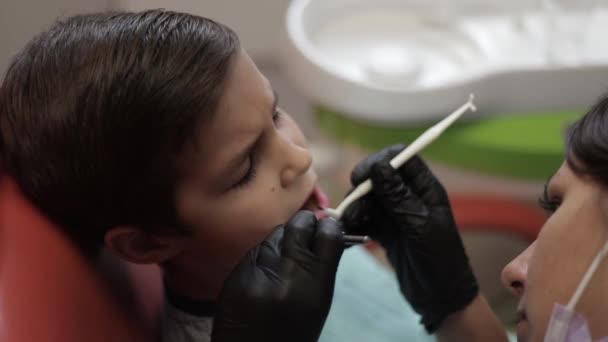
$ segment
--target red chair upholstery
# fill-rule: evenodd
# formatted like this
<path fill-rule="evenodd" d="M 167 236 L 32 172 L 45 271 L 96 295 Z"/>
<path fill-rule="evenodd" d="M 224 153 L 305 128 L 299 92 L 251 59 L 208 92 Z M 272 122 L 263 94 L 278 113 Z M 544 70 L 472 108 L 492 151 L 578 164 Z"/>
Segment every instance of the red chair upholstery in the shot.
<path fill-rule="evenodd" d="M 38 212 L 22 195 L 15 184 L 7 177 L 1 177 L 0 182 L 0 341 L 31 342 L 57 341 L 66 342 L 149 341 L 156 340 L 161 298 L 161 284 L 160 271 L 155 267 L 141 267 L 130 264 L 123 268 L 127 270 L 126 282 L 122 287 L 132 289 L 134 307 L 127 308 L 124 303 L 118 300 L 108 283 L 107 278 L 100 274 L 96 266 L 88 262 L 79 254 L 74 245 Z"/>
<path fill-rule="evenodd" d="M 520 201 L 491 196 L 477 195 L 452 195 L 450 198 L 455 220 L 461 230 L 471 231 L 494 232 L 500 232 L 508 234 L 521 238 L 529 243 L 533 242 L 536 238 L 546 219 L 544 211 L 538 207 Z"/>
<path fill-rule="evenodd" d="M 517 200 L 508 199 L 486 195 L 470 195 L 450 194 L 450 201 L 455 221 L 461 232 L 492 232 L 509 234 L 517 238 L 521 238 L 528 243 L 532 243 L 538 234 L 546 219 L 544 212 L 539 208 Z M 370 249 L 374 249 L 379 247 L 378 243 L 372 242 L 366 246 Z"/>

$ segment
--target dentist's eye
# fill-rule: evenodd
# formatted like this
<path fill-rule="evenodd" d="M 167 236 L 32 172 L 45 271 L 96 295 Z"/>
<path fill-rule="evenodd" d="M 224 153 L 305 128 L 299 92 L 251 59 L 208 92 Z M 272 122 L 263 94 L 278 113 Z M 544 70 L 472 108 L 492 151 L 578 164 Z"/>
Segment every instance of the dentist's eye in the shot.
<path fill-rule="evenodd" d="M 281 120 L 282 116 L 282 115 L 281 111 L 277 108 L 275 110 L 273 114 L 272 119 L 275 124 L 275 125 Z"/>
<path fill-rule="evenodd" d="M 555 212 L 559 207 L 561 203 L 560 201 L 554 199 L 550 200 L 543 196 L 538 199 L 539 206 L 543 209 L 548 213 L 551 214 Z"/>
<path fill-rule="evenodd" d="M 548 192 L 547 186 L 546 185 L 542 195 L 539 197 L 538 202 L 539 206 L 543 209 L 550 215 L 554 213 L 559 207 L 561 204 L 561 199 L 555 198 L 550 198 Z"/>

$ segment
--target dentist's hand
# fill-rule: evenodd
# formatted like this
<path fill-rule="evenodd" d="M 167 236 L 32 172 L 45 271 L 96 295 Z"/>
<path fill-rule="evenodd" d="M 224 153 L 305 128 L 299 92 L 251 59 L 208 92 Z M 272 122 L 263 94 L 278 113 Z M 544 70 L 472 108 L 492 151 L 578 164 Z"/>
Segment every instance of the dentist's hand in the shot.
<path fill-rule="evenodd" d="M 428 332 L 434 332 L 447 316 L 466 307 L 478 295 L 478 285 L 474 276 L 453 218 L 447 194 L 443 187 L 421 159 L 415 156 L 397 171 L 388 162 L 406 146 L 395 145 L 370 156 L 355 167 L 352 173 L 352 183 L 354 187 L 370 177 L 374 186 L 372 192 L 349 207 L 342 218 L 347 234 L 366 234 L 379 241 L 386 251 L 389 259 L 396 272 L 402 292 L 412 306 L 422 317 L 422 321 Z"/>
<path fill-rule="evenodd" d="M 268 238 L 251 250 L 226 280 L 218 304 L 218 311 L 214 321 L 212 342 L 237 341 L 249 341 L 282 342 L 286 341 L 305 342 L 317 341 L 330 308 L 333 295 L 337 267 L 343 251 L 342 230 L 341 224 L 332 219 L 317 220 L 312 212 L 300 211 L 287 224 L 274 230 Z"/>

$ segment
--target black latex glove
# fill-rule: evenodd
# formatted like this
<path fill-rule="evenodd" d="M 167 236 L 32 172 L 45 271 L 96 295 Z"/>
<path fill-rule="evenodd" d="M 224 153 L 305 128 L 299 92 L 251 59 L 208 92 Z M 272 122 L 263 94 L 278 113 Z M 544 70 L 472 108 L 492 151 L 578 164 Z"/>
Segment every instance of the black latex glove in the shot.
<path fill-rule="evenodd" d="M 478 293 L 478 285 L 474 276 L 453 218 L 447 194 L 443 187 L 421 159 L 417 155 L 396 171 L 390 164 L 390 160 L 403 149 L 405 145 L 396 145 L 385 149 L 369 157 L 357 165 L 352 172 L 351 180 L 354 187 L 370 177 L 374 186 L 372 192 L 350 206 L 345 212 L 342 218 L 346 234 L 361 234 L 368 235 L 382 244 L 397 275 L 401 291 L 416 312 L 423 316 L 421 320 L 428 332 L 434 332 L 447 316 L 466 307 Z"/>
<path fill-rule="evenodd" d="M 343 251 L 342 228 L 341 224 L 332 219 L 317 220 L 312 212 L 300 211 L 287 224 L 276 229 L 262 243 L 251 250 L 226 280 L 220 296 L 212 334 L 212 342 L 246 341 L 283 342 L 287 341 L 304 342 L 317 341 L 328 314 L 333 296 L 335 277 L 339 261 Z"/>

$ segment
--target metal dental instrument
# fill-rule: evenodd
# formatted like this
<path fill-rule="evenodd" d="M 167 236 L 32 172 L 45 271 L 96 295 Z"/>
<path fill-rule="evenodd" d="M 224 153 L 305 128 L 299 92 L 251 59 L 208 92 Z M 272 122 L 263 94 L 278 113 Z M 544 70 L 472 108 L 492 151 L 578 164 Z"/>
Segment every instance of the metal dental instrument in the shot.
<path fill-rule="evenodd" d="M 403 165 L 405 162 L 418 153 L 435 140 L 451 125 L 468 110 L 475 112 L 477 109 L 473 102 L 475 96 L 471 93 L 467 102 L 444 119 L 427 130 L 390 161 L 391 166 L 396 169 Z M 323 209 L 325 213 L 337 220 L 339 220 L 345 211 L 351 204 L 371 191 L 372 187 L 372 183 L 369 178 L 362 183 L 341 202 L 336 209 L 328 208 Z"/>
<path fill-rule="evenodd" d="M 346 235 L 343 235 L 343 241 L 345 245 L 354 245 L 366 243 L 372 240 L 368 236 L 348 235 L 344 234 Z"/>

